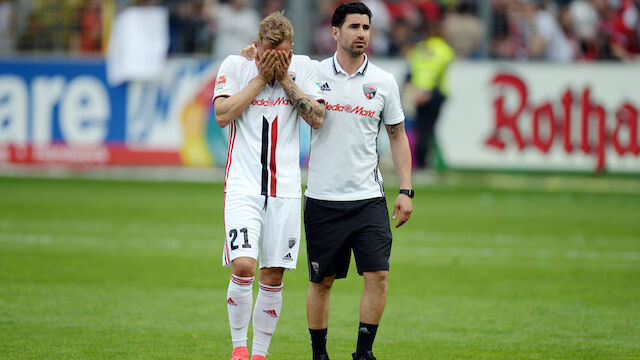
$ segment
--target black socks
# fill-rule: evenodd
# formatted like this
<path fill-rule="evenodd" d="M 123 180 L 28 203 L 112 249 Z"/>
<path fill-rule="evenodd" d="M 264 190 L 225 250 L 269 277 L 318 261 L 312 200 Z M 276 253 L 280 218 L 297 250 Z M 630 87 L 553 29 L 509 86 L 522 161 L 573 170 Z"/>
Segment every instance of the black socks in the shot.
<path fill-rule="evenodd" d="M 356 353 L 358 356 L 365 355 L 368 351 L 372 351 L 372 347 L 377 331 L 378 325 L 369 324 L 365 324 L 360 322 L 358 334 L 357 346 Z"/>
<path fill-rule="evenodd" d="M 309 329 L 311 337 L 311 342 L 313 354 L 313 360 L 319 360 L 321 355 L 327 355 L 326 347 L 327 333 L 327 328 L 324 329 L 316 330 Z"/>

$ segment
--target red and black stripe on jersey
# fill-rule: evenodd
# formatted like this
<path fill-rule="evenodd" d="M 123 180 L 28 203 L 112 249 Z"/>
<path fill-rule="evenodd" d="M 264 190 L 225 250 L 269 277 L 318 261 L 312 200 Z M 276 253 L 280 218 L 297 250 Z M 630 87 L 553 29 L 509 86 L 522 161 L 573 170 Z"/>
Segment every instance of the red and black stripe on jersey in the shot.
<path fill-rule="evenodd" d="M 261 171 L 262 176 L 261 181 L 261 195 L 274 197 L 277 195 L 276 160 L 276 150 L 278 134 L 278 117 L 276 117 L 270 125 L 267 119 L 263 115 L 262 130 L 261 159 L 262 170 Z"/>

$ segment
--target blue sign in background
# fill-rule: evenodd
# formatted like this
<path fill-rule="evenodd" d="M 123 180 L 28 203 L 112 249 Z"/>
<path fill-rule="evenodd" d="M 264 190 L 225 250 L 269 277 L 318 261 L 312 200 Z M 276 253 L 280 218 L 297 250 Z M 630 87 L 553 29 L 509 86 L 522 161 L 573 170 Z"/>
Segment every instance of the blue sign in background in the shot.
<path fill-rule="evenodd" d="M 109 86 L 106 79 L 106 66 L 104 61 L 100 60 L 39 59 L 23 58 L 14 58 L 10 59 L 0 59 L 0 79 L 7 75 L 16 76 L 22 79 L 28 91 L 28 127 L 29 141 L 33 137 L 33 104 L 39 100 L 34 98 L 33 87 L 34 80 L 40 77 L 47 78 L 62 77 L 67 85 L 76 78 L 80 76 L 88 76 L 93 78 L 103 85 L 108 96 L 110 115 L 107 121 L 108 132 L 104 142 L 113 143 L 124 143 L 126 136 L 126 108 L 127 86 L 123 85 L 116 87 Z M 56 142 L 65 142 L 60 127 L 59 111 L 60 105 L 58 101 L 53 107 L 51 117 L 52 140 Z M 9 101 L 7 94 L 0 94 L 0 108 Z M 8 123 L 8 119 L 0 119 L 0 126 L 5 127 Z"/>

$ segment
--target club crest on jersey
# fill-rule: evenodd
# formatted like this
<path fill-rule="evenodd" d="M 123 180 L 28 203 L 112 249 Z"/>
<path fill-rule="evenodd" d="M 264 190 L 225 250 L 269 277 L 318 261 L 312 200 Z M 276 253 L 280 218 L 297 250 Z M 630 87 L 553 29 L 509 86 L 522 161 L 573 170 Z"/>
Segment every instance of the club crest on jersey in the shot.
<path fill-rule="evenodd" d="M 366 84 L 364 85 L 363 86 L 363 92 L 366 98 L 370 100 L 375 96 L 377 92 L 377 88 L 375 86 Z"/>
<path fill-rule="evenodd" d="M 292 238 L 294 237 L 290 238 L 289 237 L 288 245 L 290 249 L 296 244 L 296 238 Z"/>
<path fill-rule="evenodd" d="M 221 75 L 217 77 L 216 83 L 215 90 L 220 90 L 225 87 L 226 81 L 226 77 L 225 75 Z"/>
<path fill-rule="evenodd" d="M 296 80 L 296 73 L 294 72 L 289 71 L 288 73 L 290 78 L 294 81 Z"/>

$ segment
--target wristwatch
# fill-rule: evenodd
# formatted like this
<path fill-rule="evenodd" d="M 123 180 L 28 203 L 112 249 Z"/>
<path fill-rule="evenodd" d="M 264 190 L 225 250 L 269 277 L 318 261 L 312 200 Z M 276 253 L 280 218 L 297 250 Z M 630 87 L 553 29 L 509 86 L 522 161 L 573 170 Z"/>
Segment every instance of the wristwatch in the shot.
<path fill-rule="evenodd" d="M 400 194 L 404 194 L 411 198 L 415 197 L 414 196 L 414 190 L 412 189 L 400 189 L 399 192 Z"/>

